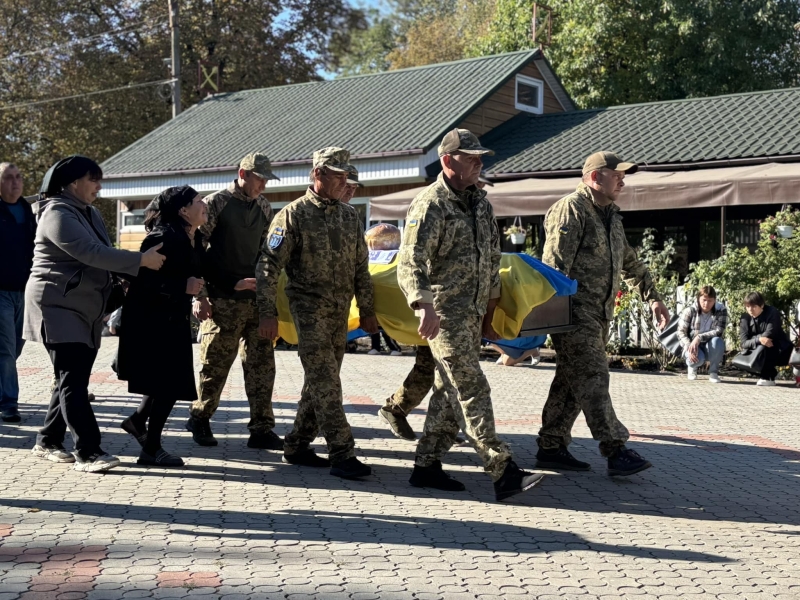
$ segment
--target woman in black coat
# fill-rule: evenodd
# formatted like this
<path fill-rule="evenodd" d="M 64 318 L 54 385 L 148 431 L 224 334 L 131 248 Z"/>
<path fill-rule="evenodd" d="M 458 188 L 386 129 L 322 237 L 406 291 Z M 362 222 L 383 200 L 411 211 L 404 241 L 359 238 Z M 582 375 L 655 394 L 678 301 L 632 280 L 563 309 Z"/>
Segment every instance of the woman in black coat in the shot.
<path fill-rule="evenodd" d="M 207 221 L 206 206 L 199 194 L 189 186 L 167 188 L 156 199 L 156 210 L 149 215 L 145 223 L 148 234 L 141 246 L 142 251 L 163 243 L 159 252 L 167 257 L 161 270 L 141 269 L 126 295 L 122 314 L 118 366 L 120 379 L 128 381 L 128 392 L 145 396 L 138 410 L 122 423 L 121 427 L 136 438 L 142 446 L 138 464 L 165 466 L 182 466 L 183 460 L 166 452 L 161 446 L 161 433 L 176 400 L 193 400 L 197 399 L 194 372 L 190 316 L 192 297 L 200 292 L 204 284 L 202 277 L 203 248 L 197 228 Z"/>
<path fill-rule="evenodd" d="M 747 312 L 741 316 L 739 334 L 742 349 L 754 350 L 759 346 L 764 346 L 766 354 L 763 368 L 757 386 L 774 386 L 777 373 L 776 366 L 786 366 L 790 358 L 793 346 L 788 336 L 782 328 L 782 321 L 780 313 L 776 308 L 765 304 L 763 296 L 758 292 L 751 292 L 745 298 L 744 304 Z"/>

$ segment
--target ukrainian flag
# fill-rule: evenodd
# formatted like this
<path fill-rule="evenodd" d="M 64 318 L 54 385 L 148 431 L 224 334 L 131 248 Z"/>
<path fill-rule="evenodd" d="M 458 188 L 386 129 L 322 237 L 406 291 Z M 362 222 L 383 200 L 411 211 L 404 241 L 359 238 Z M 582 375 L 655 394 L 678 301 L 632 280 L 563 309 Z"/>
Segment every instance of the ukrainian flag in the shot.
<path fill-rule="evenodd" d="M 554 296 L 575 295 L 578 283 L 529 255 L 512 253 L 502 255 L 500 272 L 501 282 L 501 296 L 494 315 L 493 328 L 503 339 L 513 339 L 518 337 L 523 321 L 532 309 L 544 303 Z M 376 315 L 380 325 L 390 337 L 403 344 L 412 345 L 428 345 L 417 335 L 418 319 L 409 307 L 397 281 L 395 256 L 391 256 L 392 261 L 387 265 L 380 262 L 371 262 L 369 267 L 374 288 L 374 300 Z M 282 272 L 279 282 L 277 304 L 280 337 L 291 344 L 297 344 L 297 336 L 289 309 L 288 300 L 284 292 L 287 276 Z M 353 299 L 349 321 L 350 340 L 367 334 L 359 329 L 359 312 Z"/>

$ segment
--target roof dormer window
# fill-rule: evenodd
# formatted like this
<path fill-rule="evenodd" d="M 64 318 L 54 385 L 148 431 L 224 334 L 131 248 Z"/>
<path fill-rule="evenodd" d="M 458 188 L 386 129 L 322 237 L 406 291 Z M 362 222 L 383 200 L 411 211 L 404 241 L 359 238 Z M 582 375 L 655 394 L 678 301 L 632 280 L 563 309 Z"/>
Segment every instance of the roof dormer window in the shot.
<path fill-rule="evenodd" d="M 543 81 L 523 75 L 516 75 L 515 109 L 538 114 L 543 114 L 543 97 L 544 85 Z"/>

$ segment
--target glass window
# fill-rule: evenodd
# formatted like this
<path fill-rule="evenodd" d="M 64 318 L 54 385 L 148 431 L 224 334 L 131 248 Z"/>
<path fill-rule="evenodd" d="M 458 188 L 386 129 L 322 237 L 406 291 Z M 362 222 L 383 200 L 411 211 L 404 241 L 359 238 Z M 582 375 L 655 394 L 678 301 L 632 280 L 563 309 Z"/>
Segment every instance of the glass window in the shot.
<path fill-rule="evenodd" d="M 516 76 L 516 92 L 515 107 L 519 110 L 540 114 L 543 112 L 543 95 L 544 85 L 542 81 L 521 75 Z"/>

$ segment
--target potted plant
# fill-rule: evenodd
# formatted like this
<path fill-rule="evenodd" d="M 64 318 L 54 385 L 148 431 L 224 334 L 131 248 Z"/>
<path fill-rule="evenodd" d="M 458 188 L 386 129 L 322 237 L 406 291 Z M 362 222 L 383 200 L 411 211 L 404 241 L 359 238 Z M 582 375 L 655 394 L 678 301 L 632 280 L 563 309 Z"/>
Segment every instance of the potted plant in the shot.
<path fill-rule="evenodd" d="M 504 233 L 511 242 L 516 245 L 520 245 L 525 243 L 528 232 L 528 230 L 522 226 L 521 219 L 518 215 L 515 219 L 512 225 L 504 229 Z"/>

